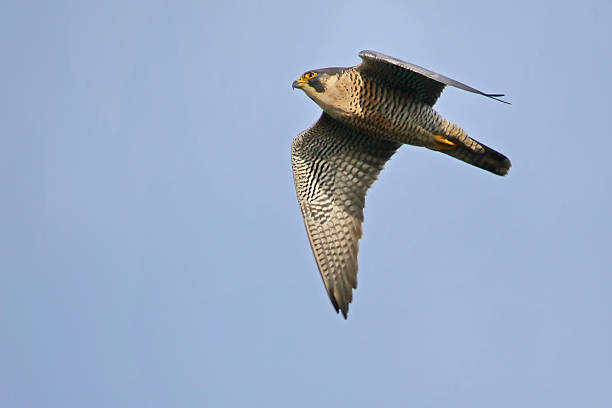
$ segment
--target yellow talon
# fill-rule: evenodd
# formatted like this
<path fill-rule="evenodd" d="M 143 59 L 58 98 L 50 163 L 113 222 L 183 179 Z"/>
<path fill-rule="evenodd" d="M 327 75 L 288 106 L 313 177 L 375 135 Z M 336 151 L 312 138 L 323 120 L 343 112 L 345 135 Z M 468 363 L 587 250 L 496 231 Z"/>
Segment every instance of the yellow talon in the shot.
<path fill-rule="evenodd" d="M 439 150 L 447 150 L 455 148 L 456 144 L 445 137 L 440 135 L 433 135 L 434 140 L 438 143 L 438 144 L 431 147 L 432 149 Z"/>

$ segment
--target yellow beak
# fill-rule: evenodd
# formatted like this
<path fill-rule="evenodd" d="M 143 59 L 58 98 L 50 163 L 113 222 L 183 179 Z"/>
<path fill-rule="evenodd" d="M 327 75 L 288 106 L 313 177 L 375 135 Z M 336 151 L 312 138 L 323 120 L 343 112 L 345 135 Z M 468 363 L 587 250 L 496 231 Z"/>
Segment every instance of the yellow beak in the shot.
<path fill-rule="evenodd" d="M 302 88 L 308 81 L 305 79 L 301 77 L 292 83 L 292 88 Z"/>

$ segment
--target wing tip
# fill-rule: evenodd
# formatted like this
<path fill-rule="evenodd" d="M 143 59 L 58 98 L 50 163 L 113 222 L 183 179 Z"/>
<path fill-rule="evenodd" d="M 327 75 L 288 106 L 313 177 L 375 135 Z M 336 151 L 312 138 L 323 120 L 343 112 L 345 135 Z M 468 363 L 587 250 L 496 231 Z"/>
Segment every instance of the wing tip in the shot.
<path fill-rule="evenodd" d="M 339 305 L 336 299 L 331 295 L 329 297 L 334 308 L 337 314 L 341 314 L 346 321 L 348 316 L 349 304 L 344 302 L 343 301 L 342 305 Z"/>
<path fill-rule="evenodd" d="M 340 308 L 336 308 L 336 313 L 339 314 L 341 313 L 345 321 L 346 319 L 347 321 L 348 313 L 348 304 L 346 307 Z"/>
<path fill-rule="evenodd" d="M 506 104 L 511 105 L 511 103 L 507 101 L 498 98 L 504 97 L 506 95 L 504 94 L 495 94 L 481 93 L 482 95 L 490 98 L 503 103 Z"/>

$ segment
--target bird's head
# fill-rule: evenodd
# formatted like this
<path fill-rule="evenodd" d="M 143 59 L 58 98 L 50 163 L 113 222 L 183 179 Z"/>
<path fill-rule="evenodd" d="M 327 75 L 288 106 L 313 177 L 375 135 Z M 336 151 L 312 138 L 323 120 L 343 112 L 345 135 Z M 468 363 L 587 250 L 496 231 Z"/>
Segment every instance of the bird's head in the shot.
<path fill-rule="evenodd" d="M 303 90 L 306 94 L 324 109 L 331 103 L 330 97 L 335 98 L 338 90 L 337 87 L 338 80 L 343 72 L 346 71 L 346 68 L 325 68 L 306 72 L 292 83 L 292 87 Z"/>

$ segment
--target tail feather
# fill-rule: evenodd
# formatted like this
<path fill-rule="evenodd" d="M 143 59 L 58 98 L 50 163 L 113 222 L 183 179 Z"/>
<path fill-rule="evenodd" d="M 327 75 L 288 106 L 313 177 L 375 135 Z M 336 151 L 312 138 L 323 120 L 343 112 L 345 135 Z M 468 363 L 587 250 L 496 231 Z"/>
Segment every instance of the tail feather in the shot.
<path fill-rule="evenodd" d="M 435 149 L 441 152 L 498 175 L 502 176 L 507 174 L 511 166 L 511 162 L 507 157 L 483 144 L 467 137 L 463 141 L 457 138 L 447 137 L 454 145 L 453 147 L 444 149 Z"/>

